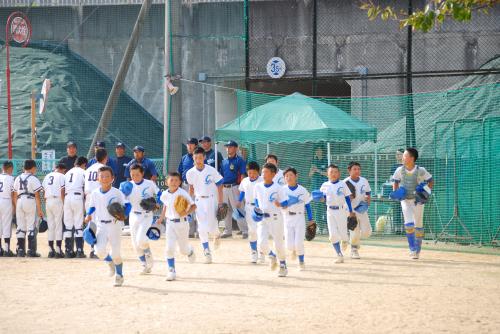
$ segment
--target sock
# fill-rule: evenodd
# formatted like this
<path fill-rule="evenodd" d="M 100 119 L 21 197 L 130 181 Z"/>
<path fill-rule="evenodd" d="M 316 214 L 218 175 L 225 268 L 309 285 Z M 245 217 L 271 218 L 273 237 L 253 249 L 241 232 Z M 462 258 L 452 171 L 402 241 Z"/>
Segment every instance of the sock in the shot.
<path fill-rule="evenodd" d="M 302 254 L 303 255 L 298 255 L 299 262 L 303 263 L 304 261 L 304 255 Z"/>
<path fill-rule="evenodd" d="M 142 262 L 145 262 L 146 260 L 145 255 L 141 255 L 143 256 L 139 256 L 139 260 Z"/>
<path fill-rule="evenodd" d="M 115 265 L 116 273 L 116 275 L 122 276 L 123 277 L 122 269 L 123 265 L 123 263 Z"/>
<path fill-rule="evenodd" d="M 268 255 L 272 257 L 276 257 L 275 253 L 271 250 Z"/>
<path fill-rule="evenodd" d="M 10 238 L 4 238 L 5 246 L 6 251 L 9 251 L 10 249 Z"/>
<path fill-rule="evenodd" d="M 175 270 L 175 258 L 169 258 L 167 259 L 168 267 L 170 268 L 174 268 Z"/>
<path fill-rule="evenodd" d="M 54 241 L 48 241 L 49 246 L 51 250 L 51 251 L 55 251 L 54 248 Z"/>
<path fill-rule="evenodd" d="M 83 237 L 75 237 L 75 240 L 77 251 L 82 251 L 83 253 Z"/>
<path fill-rule="evenodd" d="M 413 222 L 409 222 L 404 224 L 406 234 L 410 251 L 415 251 L 416 249 L 415 230 L 415 226 Z"/>
<path fill-rule="evenodd" d="M 334 243 L 333 242 L 333 246 L 338 256 L 342 256 L 341 248 L 340 247 L 340 243 L 338 242 Z"/>
<path fill-rule="evenodd" d="M 280 266 L 285 266 L 286 268 L 286 261 L 281 261 L 280 259 Z"/>
<path fill-rule="evenodd" d="M 56 240 L 56 246 L 58 251 L 61 252 L 62 252 L 62 248 L 61 250 L 62 244 L 62 240 Z"/>
<path fill-rule="evenodd" d="M 250 245 L 251 250 L 256 251 L 257 251 L 257 243 L 256 241 L 252 241 L 251 240 Z"/>
<path fill-rule="evenodd" d="M 68 252 L 73 250 L 71 238 L 65 238 L 65 250 Z"/>
<path fill-rule="evenodd" d="M 108 262 L 112 262 L 112 257 L 108 254 L 104 259 L 104 261 Z"/>
<path fill-rule="evenodd" d="M 421 250 L 421 247 L 424 235 L 424 228 L 420 228 L 418 227 L 416 228 L 415 228 L 416 246 L 416 250 L 419 254 Z"/>
<path fill-rule="evenodd" d="M 202 242 L 203 249 L 205 250 L 209 250 L 209 243 L 208 242 L 204 242 L 203 244 Z"/>
<path fill-rule="evenodd" d="M 21 250 L 25 250 L 25 238 L 18 238 L 17 241 L 18 249 Z"/>

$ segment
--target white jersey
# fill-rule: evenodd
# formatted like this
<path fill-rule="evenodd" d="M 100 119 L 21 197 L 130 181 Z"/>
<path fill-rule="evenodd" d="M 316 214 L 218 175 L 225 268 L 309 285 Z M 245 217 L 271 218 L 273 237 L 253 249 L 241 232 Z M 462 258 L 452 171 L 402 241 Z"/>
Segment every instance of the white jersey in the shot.
<path fill-rule="evenodd" d="M 287 196 L 293 196 L 298 198 L 299 199 L 299 203 L 292 205 L 287 207 L 284 211 L 296 212 L 300 212 L 304 213 L 305 211 L 305 205 L 310 203 L 311 201 L 311 196 L 309 192 L 302 186 L 298 184 L 295 188 L 291 189 L 290 186 L 286 185 L 287 186 L 283 186 L 283 188 Z"/>
<path fill-rule="evenodd" d="M 174 193 L 171 193 L 167 190 L 163 192 L 160 198 L 160 200 L 166 208 L 165 215 L 167 219 L 176 219 L 180 218 L 174 207 L 174 203 L 176 198 L 179 196 L 184 196 L 188 201 L 190 205 L 193 205 L 194 203 L 191 197 L 185 190 L 179 187 Z"/>
<path fill-rule="evenodd" d="M 90 194 L 94 190 L 100 187 L 100 184 L 98 180 L 98 171 L 101 167 L 105 166 L 104 164 L 97 162 L 96 163 L 92 165 L 85 170 L 85 182 L 84 186 L 86 195 Z"/>
<path fill-rule="evenodd" d="M 108 192 L 103 193 L 100 188 L 94 190 L 90 195 L 89 208 L 95 207 L 94 218 L 96 223 L 107 223 L 111 222 L 115 220 L 115 218 L 109 214 L 107 208 L 109 204 L 116 202 L 120 203 L 121 205 L 125 205 L 125 200 L 124 196 L 122 192 L 116 188 L 112 187 Z"/>
<path fill-rule="evenodd" d="M 287 185 L 286 184 L 286 182 L 285 182 L 283 170 L 279 169 L 278 170 L 276 174 L 273 178 L 273 182 L 281 186 Z"/>
<path fill-rule="evenodd" d="M 360 177 L 357 181 L 354 181 L 351 177 L 347 177 L 344 181 L 345 182 L 349 181 L 355 188 L 355 195 L 354 199 L 351 199 L 352 207 L 352 208 L 356 208 L 360 203 L 361 201 L 365 201 L 365 197 L 368 195 L 371 195 L 371 189 L 369 183 L 367 179 L 361 176 Z"/>
<path fill-rule="evenodd" d="M 344 181 L 340 180 L 334 183 L 330 181 L 324 182 L 320 188 L 320 190 L 326 197 L 326 206 L 338 206 L 340 209 L 345 203 L 345 197 L 351 195 L 351 193 Z"/>
<path fill-rule="evenodd" d="M 216 169 L 208 165 L 204 165 L 204 167 L 201 171 L 196 168 L 196 166 L 190 169 L 186 174 L 186 179 L 188 184 L 194 186 L 194 192 L 196 197 L 207 196 L 213 195 L 217 193 L 217 183 L 223 179 Z"/>
<path fill-rule="evenodd" d="M 280 204 L 284 201 L 288 200 L 288 196 L 285 191 L 283 187 L 273 182 L 271 185 L 266 185 L 262 182 L 255 185 L 254 192 L 254 196 L 258 203 L 259 208 L 263 210 L 266 213 L 280 213 L 280 208 L 273 203 L 277 200 Z"/>
<path fill-rule="evenodd" d="M 68 171 L 65 175 L 65 189 L 66 195 L 71 194 L 77 193 L 83 195 L 85 179 L 85 170 L 79 167 L 74 167 Z"/>
<path fill-rule="evenodd" d="M 12 197 L 12 193 L 14 190 L 14 177 L 8 174 L 6 174 L 2 173 L 1 175 L 0 173 L 0 199 L 11 199 Z"/>
<path fill-rule="evenodd" d="M 239 191 L 245 193 L 244 201 L 247 203 L 254 203 L 255 198 L 254 196 L 254 192 L 255 186 L 259 183 L 263 181 L 262 177 L 259 176 L 258 178 L 252 181 L 249 177 L 245 177 L 241 182 L 239 186 Z"/>
<path fill-rule="evenodd" d="M 61 198 L 61 189 L 65 188 L 65 175 L 59 172 L 54 171 L 46 175 L 42 183 L 44 190 L 45 198 Z"/>
<path fill-rule="evenodd" d="M 152 197 L 156 199 L 157 193 L 158 195 L 159 190 L 156 184 L 152 180 L 143 179 L 140 183 L 136 184 L 135 182 L 131 181 L 132 185 L 133 185 L 131 193 L 125 198 L 130 202 L 132 207 L 132 211 L 139 212 L 145 212 L 140 205 L 141 200 L 143 199 Z"/>
<path fill-rule="evenodd" d="M 33 197 L 35 193 L 43 189 L 42 185 L 37 177 L 30 173 L 24 172 L 15 179 L 14 184 L 14 191 L 16 191 L 18 197 L 26 193 L 29 197 Z"/>

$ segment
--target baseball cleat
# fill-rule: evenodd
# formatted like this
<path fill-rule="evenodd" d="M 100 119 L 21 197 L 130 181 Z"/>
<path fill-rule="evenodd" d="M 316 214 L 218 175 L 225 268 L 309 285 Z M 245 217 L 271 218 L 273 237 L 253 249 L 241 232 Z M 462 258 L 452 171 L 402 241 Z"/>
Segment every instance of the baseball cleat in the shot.
<path fill-rule="evenodd" d="M 269 257 L 271 262 L 270 265 L 270 269 L 273 271 L 277 269 L 278 267 L 278 262 L 276 256 L 271 256 Z"/>
<path fill-rule="evenodd" d="M 6 251 L 4 251 L 3 256 L 4 257 L 15 257 L 16 255 L 10 250 Z"/>
<path fill-rule="evenodd" d="M 258 260 L 259 257 L 257 251 L 253 250 L 251 254 L 251 263 L 256 264 Z"/>
<path fill-rule="evenodd" d="M 219 237 L 222 238 L 232 238 L 232 233 L 224 233 Z"/>
<path fill-rule="evenodd" d="M 55 258 L 63 258 L 65 257 L 63 252 L 62 251 L 60 252 L 56 252 L 55 254 Z"/>
<path fill-rule="evenodd" d="M 242 239 L 248 239 L 248 233 L 242 233 Z"/>
<path fill-rule="evenodd" d="M 280 265 L 280 268 L 278 273 L 278 277 L 286 277 L 288 273 L 288 271 L 286 265 L 282 265 L 284 264 Z"/>
<path fill-rule="evenodd" d="M 305 263 L 306 262 L 300 262 L 299 265 L 299 271 L 305 271 L 306 268 Z"/>
<path fill-rule="evenodd" d="M 123 285 L 124 280 L 123 276 L 117 275 L 116 275 L 114 284 L 112 285 L 115 287 L 119 287 Z"/>
<path fill-rule="evenodd" d="M 415 260 L 419 258 L 419 257 L 416 251 L 410 251 L 410 257 L 411 259 L 415 259 Z"/>
<path fill-rule="evenodd" d="M 65 251 L 65 258 L 73 258 L 75 257 L 75 253 L 72 251 L 70 250 L 68 251 L 69 250 Z"/>
<path fill-rule="evenodd" d="M 207 248 L 204 252 L 205 258 L 205 264 L 211 264 L 212 262 L 212 257 L 210 252 Z"/>
<path fill-rule="evenodd" d="M 196 256 L 193 249 L 192 249 L 190 254 L 188 255 L 188 259 L 189 263 L 194 263 L 196 260 Z"/>
<path fill-rule="evenodd" d="M 3 257 L 4 256 L 4 252 L 3 248 L 0 248 L 0 257 Z"/>
<path fill-rule="evenodd" d="M 176 273 L 174 268 L 170 267 L 167 274 L 166 281 L 172 281 L 176 279 Z"/>
<path fill-rule="evenodd" d="M 56 255 L 55 251 L 51 251 L 53 250 L 49 251 L 48 256 L 48 258 L 55 258 L 55 253 Z"/>
<path fill-rule="evenodd" d="M 91 251 L 89 255 L 89 258 L 94 259 L 98 259 L 98 257 L 95 253 L 94 251 Z"/>
<path fill-rule="evenodd" d="M 213 242 L 214 250 L 216 250 L 220 248 L 221 236 L 215 236 Z"/>
<path fill-rule="evenodd" d="M 263 264 L 265 264 L 265 256 L 261 251 L 259 254 L 259 259 L 258 263 Z"/>
<path fill-rule="evenodd" d="M 28 257 L 41 257 L 41 255 L 35 251 L 33 250 L 28 250 L 27 254 L 25 255 Z"/>
<path fill-rule="evenodd" d="M 78 258 L 86 258 L 86 256 L 83 251 L 78 250 L 76 253 L 75 257 Z"/>
<path fill-rule="evenodd" d="M 26 251 L 25 253 L 24 249 L 18 249 L 16 255 L 18 257 L 25 257 L 26 255 Z"/>
<path fill-rule="evenodd" d="M 353 248 L 352 250 L 351 248 L 351 258 L 354 259 L 360 259 L 359 253 L 357 249 Z"/>
<path fill-rule="evenodd" d="M 145 253 L 146 264 L 145 265 L 145 269 L 149 271 L 147 272 L 150 273 L 154 265 L 154 261 L 153 256 L 151 252 L 146 252 L 148 253 Z"/>
<path fill-rule="evenodd" d="M 141 275 L 145 275 L 151 273 L 152 269 L 151 271 L 151 268 L 148 268 L 147 265 L 144 265 L 142 271 L 140 273 Z"/>
<path fill-rule="evenodd" d="M 109 267 L 109 276 L 111 277 L 115 275 L 116 271 L 114 263 L 111 261 L 107 262 L 107 263 Z"/>
<path fill-rule="evenodd" d="M 338 255 L 336 260 L 335 261 L 336 264 L 344 263 L 344 259 L 343 255 Z"/>

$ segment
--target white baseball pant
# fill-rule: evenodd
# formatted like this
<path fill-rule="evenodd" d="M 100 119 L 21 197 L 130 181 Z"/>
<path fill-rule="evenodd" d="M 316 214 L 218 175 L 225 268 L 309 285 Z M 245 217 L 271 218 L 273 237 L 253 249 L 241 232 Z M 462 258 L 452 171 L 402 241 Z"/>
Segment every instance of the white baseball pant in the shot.
<path fill-rule="evenodd" d="M 288 213 L 284 214 L 285 237 L 285 241 L 287 248 L 290 252 L 296 251 L 297 255 L 304 255 L 304 249 L 305 227 L 305 220 L 304 213 L 297 212 L 296 215 L 289 215 Z"/>
<path fill-rule="evenodd" d="M 213 234 L 215 237 L 219 236 L 220 232 L 218 227 L 218 223 L 216 218 L 217 206 L 217 202 L 213 194 L 206 197 L 198 197 L 195 199 L 196 209 L 196 214 L 198 225 L 198 232 L 201 243 L 209 242 L 209 234 Z"/>
<path fill-rule="evenodd" d="M 147 230 L 151 227 L 153 219 L 153 212 L 136 212 L 132 211 L 130 214 L 129 219 L 130 228 L 132 245 L 138 256 L 143 256 L 146 249 L 150 248 L 149 243 L 149 239 L 147 236 Z"/>
<path fill-rule="evenodd" d="M 271 214 L 271 217 L 265 217 L 262 221 L 258 223 L 257 227 L 257 231 L 258 237 L 257 242 L 259 251 L 267 256 L 270 250 L 269 243 L 269 235 L 271 235 L 273 239 L 277 257 L 281 261 L 286 261 L 286 253 L 284 241 L 284 227 L 282 215 L 281 213 L 277 214 Z"/>
<path fill-rule="evenodd" d="M 19 238 L 26 238 L 27 232 L 30 233 L 34 232 L 35 228 L 36 208 L 36 203 L 34 198 L 29 198 L 25 196 L 18 197 L 16 208 L 16 220 L 17 224 L 16 237 Z"/>
<path fill-rule="evenodd" d="M 415 199 L 407 199 L 402 201 L 401 200 L 401 205 L 405 223 L 409 223 L 413 222 L 416 228 L 423 228 L 423 221 L 424 205 L 420 205 L 415 204 Z"/>
<path fill-rule="evenodd" d="M 64 224 L 65 228 L 64 233 L 64 238 L 72 238 L 72 229 L 75 228 L 75 237 L 83 237 L 83 229 L 82 229 L 84 217 L 84 201 L 82 195 L 76 195 L 70 193 L 65 197 L 64 206 Z"/>
<path fill-rule="evenodd" d="M 104 259 L 108 254 L 107 247 L 108 241 L 111 247 L 111 251 L 109 254 L 112 258 L 114 264 L 122 264 L 121 251 L 121 236 L 123 223 L 118 221 L 119 222 L 111 221 L 113 222 L 107 223 L 98 222 L 97 225 L 96 237 L 97 241 L 94 247 L 95 251 L 99 257 L 99 258 Z"/>
<path fill-rule="evenodd" d="M 11 236 L 13 209 L 12 200 L 10 199 L 6 199 L 0 198 L 0 238 L 10 238 Z"/>
<path fill-rule="evenodd" d="M 354 231 L 350 231 L 350 242 L 352 246 L 359 246 L 361 238 L 368 238 L 371 236 L 372 232 L 372 228 L 369 219 L 368 213 L 366 212 L 364 213 L 355 213 L 357 218 L 358 224 Z"/>
<path fill-rule="evenodd" d="M 226 234 L 232 234 L 232 216 L 233 210 L 237 209 L 239 194 L 238 185 L 234 185 L 230 187 L 223 187 L 223 202 L 227 203 L 229 208 L 228 213 L 224 221 L 225 225 L 224 232 Z M 238 219 L 237 222 L 239 229 L 242 233 L 248 233 L 248 228 L 247 223 L 245 219 Z"/>
<path fill-rule="evenodd" d="M 245 219 L 247 224 L 248 232 L 248 240 L 249 242 L 253 242 L 257 241 L 257 222 L 253 221 L 252 214 L 254 211 L 255 206 L 248 203 L 245 206 Z"/>
<path fill-rule="evenodd" d="M 63 202 L 61 198 L 57 197 L 46 198 L 46 206 L 45 204 L 46 209 L 48 229 L 47 234 L 48 232 L 48 241 L 52 241 L 57 240 L 57 241 L 62 240 L 63 235 L 62 226 L 63 206 Z"/>
<path fill-rule="evenodd" d="M 176 244 L 178 245 L 180 253 L 184 255 L 189 255 L 193 249 L 189 242 L 188 235 L 189 237 L 189 223 L 182 217 L 180 222 L 174 222 L 167 218 L 166 221 L 166 258 L 170 259 L 175 257 Z"/>
<path fill-rule="evenodd" d="M 339 209 L 335 209 L 327 208 L 327 222 L 329 234 L 329 239 L 331 243 L 336 243 L 342 241 L 349 241 L 348 235 L 347 222 L 347 216 L 346 211 L 341 208 Z"/>

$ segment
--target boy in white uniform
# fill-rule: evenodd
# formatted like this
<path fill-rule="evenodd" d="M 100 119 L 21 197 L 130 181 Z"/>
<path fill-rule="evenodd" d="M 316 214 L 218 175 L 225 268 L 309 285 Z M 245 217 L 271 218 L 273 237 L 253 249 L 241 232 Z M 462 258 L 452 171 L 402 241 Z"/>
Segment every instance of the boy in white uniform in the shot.
<path fill-rule="evenodd" d="M 38 257 L 41 255 L 36 252 L 36 216 L 43 218 L 43 214 L 40 197 L 40 191 L 43 189 L 41 183 L 35 175 L 37 168 L 34 160 L 25 160 L 23 168 L 24 172 L 15 179 L 14 184 L 14 188 L 16 199 L 16 213 L 17 229 L 16 234 L 18 243 L 17 248 L 17 256 L 22 257 L 26 256 L 31 257 Z M 28 252 L 25 251 L 25 242 L 26 234 L 28 234 Z"/>
<path fill-rule="evenodd" d="M 333 246 L 337 254 L 337 259 L 334 263 L 343 263 L 344 260 L 340 245 L 340 241 L 348 242 L 347 219 L 346 208 L 350 216 L 354 216 L 350 198 L 351 193 L 344 181 L 340 180 L 340 171 L 337 165 L 330 164 L 327 171 L 329 181 L 323 183 L 323 185 L 319 188 L 325 197 L 321 200 L 326 202 L 327 212 L 327 222 L 329 233 L 329 239 Z"/>
<path fill-rule="evenodd" d="M 48 242 L 50 250 L 48 256 L 50 258 L 63 258 L 64 254 L 61 249 L 62 243 L 62 223 L 63 207 L 65 191 L 65 165 L 59 162 L 54 171 L 46 175 L 42 183 L 46 205 L 45 206 L 47 217 L 48 231 L 47 229 L 48 237 Z M 54 248 L 54 239 L 56 242 L 56 248 Z"/>
<path fill-rule="evenodd" d="M 351 258 L 356 259 L 360 259 L 359 252 L 360 242 L 361 238 L 367 238 L 371 236 L 372 232 L 372 228 L 369 219 L 368 212 L 368 208 L 371 202 L 371 189 L 368 180 L 361 176 L 361 165 L 357 162 L 350 162 L 348 166 L 349 177 L 343 180 L 345 183 L 350 182 L 355 189 L 355 193 L 351 195 L 351 204 L 355 213 L 358 223 L 358 224 L 354 230 L 350 232 Z"/>
<path fill-rule="evenodd" d="M 195 196 L 196 211 L 196 215 L 198 223 L 198 231 L 200 240 L 204 249 L 205 261 L 208 264 L 212 262 L 212 258 L 209 243 L 209 234 L 214 234 L 214 248 L 218 248 L 220 233 L 216 216 L 218 204 L 221 205 L 223 201 L 223 197 L 222 186 L 223 178 L 215 168 L 204 164 L 205 152 L 200 146 L 194 150 L 193 155 L 195 166 L 188 171 L 186 175 L 187 182 L 190 186 L 190 194 Z"/>
<path fill-rule="evenodd" d="M 86 257 L 83 251 L 83 233 L 84 207 L 84 196 L 85 170 L 88 160 L 84 157 L 78 157 L 73 168 L 68 171 L 65 175 L 65 190 L 64 213 L 64 231 L 63 235 L 65 239 L 65 258 L 74 258 L 75 256 L 79 258 L 84 258 Z M 73 241 L 76 242 L 77 253 L 74 252 Z"/>
<path fill-rule="evenodd" d="M 248 236 L 251 252 L 251 262 L 256 264 L 258 260 L 257 239 L 257 223 L 252 218 L 252 214 L 254 210 L 255 206 L 254 189 L 256 184 L 262 182 L 262 178 L 259 176 L 260 168 L 257 162 L 252 162 L 247 163 L 247 172 L 248 176 L 242 180 L 239 186 L 240 195 L 239 198 L 239 207 L 245 209 L 245 217 L 248 228 Z M 264 257 L 261 258 L 263 261 Z"/>
<path fill-rule="evenodd" d="M 273 182 L 281 186 L 287 185 L 284 176 L 283 170 L 279 169 L 278 161 L 278 157 L 276 155 L 272 154 L 268 154 L 265 159 L 266 163 L 270 163 L 276 166 L 277 170 L 277 171 L 273 179 Z"/>
<path fill-rule="evenodd" d="M 13 213 L 15 209 L 14 178 L 12 175 L 13 171 L 13 163 L 10 161 L 5 161 L 2 166 L 2 172 L 0 175 L 0 256 L 11 257 L 16 256 L 10 249 L 10 243 L 12 227 L 12 221 Z M 1 238 L 4 238 L 4 244 L 2 248 Z"/>
<path fill-rule="evenodd" d="M 423 218 L 424 206 L 425 202 L 419 201 L 419 193 L 425 193 L 427 198 L 430 196 L 433 183 L 432 175 L 423 167 L 416 165 L 418 157 L 418 151 L 414 148 L 407 148 L 403 154 L 403 166 L 397 168 L 393 176 L 393 193 L 391 193 L 391 198 L 400 200 L 404 218 L 404 224 L 410 252 L 410 257 L 415 260 L 419 258 L 422 243 L 424 235 Z"/>
<path fill-rule="evenodd" d="M 254 189 L 255 207 L 262 212 L 260 220 L 255 218 L 259 215 L 256 215 L 256 208 L 252 217 L 258 222 L 258 240 L 257 240 L 259 251 L 264 254 L 269 254 L 271 262 L 271 270 L 276 270 L 277 266 L 277 257 L 280 261 L 278 277 L 285 277 L 288 273 L 286 262 L 286 254 L 284 242 L 284 231 L 283 216 L 280 208 L 285 208 L 288 204 L 288 197 L 283 187 L 272 181 L 275 176 L 277 171 L 276 166 L 270 163 L 266 163 L 263 167 L 262 172 L 263 182 L 257 184 Z M 274 242 L 276 253 L 269 249 L 268 239 L 270 233 Z"/>
<path fill-rule="evenodd" d="M 195 262 L 195 254 L 193 248 L 189 243 L 189 223 L 186 216 L 195 211 L 196 206 L 188 193 L 180 187 L 182 182 L 182 175 L 176 172 L 173 172 L 168 175 L 167 181 L 168 189 L 161 194 L 160 200 L 163 204 L 162 214 L 156 224 L 160 224 L 166 219 L 166 254 L 168 269 L 166 281 L 174 281 L 176 277 L 175 262 L 175 253 L 176 243 L 179 247 L 180 253 L 187 256 L 190 263 Z M 179 213 L 175 210 L 174 204 L 178 196 L 182 196 L 188 201 L 189 205 L 185 212 Z"/>
<path fill-rule="evenodd" d="M 132 207 L 129 218 L 131 237 L 133 247 L 136 252 L 143 267 L 142 274 L 147 274 L 151 272 L 154 262 L 147 235 L 147 231 L 151 226 L 153 222 L 153 211 L 146 211 L 139 205 L 143 199 L 152 198 L 156 199 L 159 194 L 159 190 L 156 184 L 150 180 L 144 179 L 144 168 L 140 163 L 135 163 L 130 166 L 130 172 L 132 187 L 131 193 L 126 198 L 130 203 Z"/>
<path fill-rule="evenodd" d="M 123 222 L 116 219 L 109 213 L 107 207 L 111 204 L 116 202 L 125 207 L 125 215 L 129 214 L 131 207 L 130 203 L 127 203 L 121 191 L 112 187 L 114 176 L 113 170 L 109 166 L 104 166 L 99 169 L 98 178 L 101 186 L 90 194 L 89 209 L 84 223 L 89 223 L 93 218 L 97 228 L 96 233 L 96 242 L 94 247 L 99 257 L 107 263 L 110 269 L 110 276 L 115 275 L 115 279 L 114 286 L 120 286 L 124 283 L 123 272 L 123 261 L 121 257 L 121 235 Z M 111 253 L 108 253 L 107 247 L 108 241 L 111 247 Z"/>
<path fill-rule="evenodd" d="M 306 228 L 304 216 L 307 215 L 308 226 L 314 223 L 312 221 L 311 197 L 309 192 L 302 186 L 297 183 L 297 172 L 295 168 L 289 167 L 284 171 L 284 175 L 287 185 L 283 186 L 288 196 L 288 206 L 282 210 L 283 214 L 285 230 L 285 241 L 287 248 L 292 254 L 292 258 L 294 258 L 298 255 L 300 270 L 305 270 L 304 239 L 305 237 L 305 228 Z M 295 205 L 291 203 L 296 202 Z"/>

